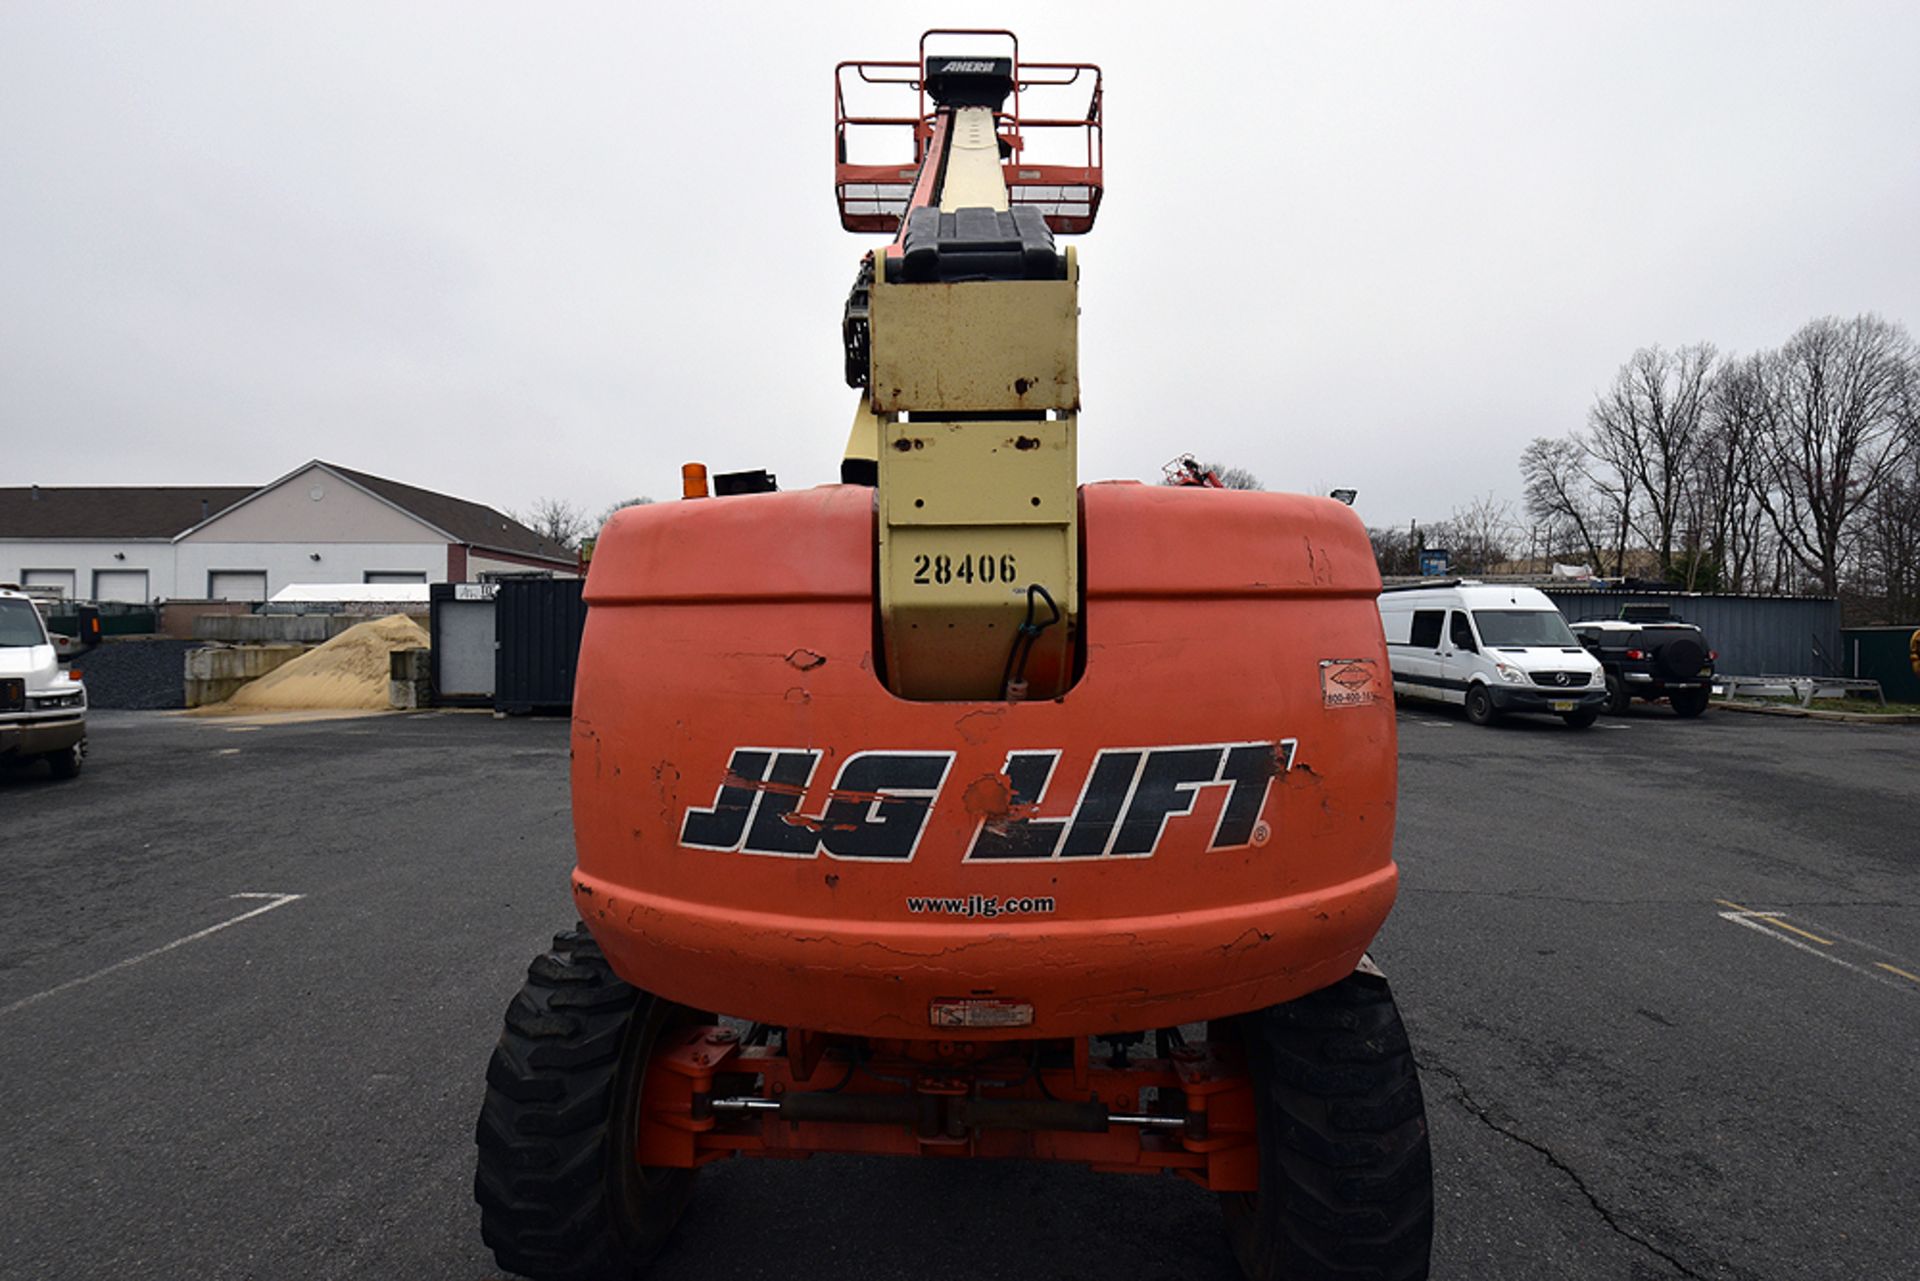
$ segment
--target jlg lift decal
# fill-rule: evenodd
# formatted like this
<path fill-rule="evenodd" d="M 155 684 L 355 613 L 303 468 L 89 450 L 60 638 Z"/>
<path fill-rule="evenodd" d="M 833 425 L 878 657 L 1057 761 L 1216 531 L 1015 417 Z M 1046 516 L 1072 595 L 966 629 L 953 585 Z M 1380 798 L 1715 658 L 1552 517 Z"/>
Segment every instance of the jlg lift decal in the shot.
<path fill-rule="evenodd" d="M 1046 803 L 1046 790 L 1061 754 L 1057 751 L 1010 752 L 1003 772 L 1011 783 L 1014 812 L 1028 811 L 1027 815 L 979 824 L 967 861 L 1152 856 L 1169 819 L 1191 813 L 1198 789 L 1218 785 L 1229 789 L 1208 848 L 1216 850 L 1252 844 L 1273 776 L 1290 770 L 1298 740 L 1286 739 L 1276 742 L 1250 742 L 1099 751 L 1072 811 L 1052 819 L 1032 814 Z"/>
<path fill-rule="evenodd" d="M 839 770 L 827 808 L 817 818 L 797 813 L 822 754 L 816 750 L 737 748 L 731 756 L 727 776 L 711 809 L 689 809 L 682 824 L 681 843 L 689 847 L 811 859 L 823 849 L 836 858 L 910 860 L 953 760 L 953 752 L 861 752 L 848 757 Z"/>
<path fill-rule="evenodd" d="M 1226 790 L 1209 848 L 1218 850 L 1258 843 L 1265 831 L 1259 820 L 1272 780 L 1292 767 L 1297 740 L 1107 749 L 1098 751 L 1072 810 L 1055 817 L 1042 814 L 1061 753 L 1058 749 L 1010 752 L 1002 771 L 1008 790 L 1007 814 L 980 820 L 966 857 L 970 861 L 1030 861 L 1057 858 L 1148 857 L 1155 852 L 1168 820 L 1191 813 L 1199 790 L 1218 786 Z M 799 812 L 822 756 L 816 749 L 737 747 L 711 807 L 687 809 L 679 836 L 683 847 L 794 858 L 912 860 L 951 769 L 954 753 L 869 751 L 850 756 L 841 766 L 820 815 Z"/>

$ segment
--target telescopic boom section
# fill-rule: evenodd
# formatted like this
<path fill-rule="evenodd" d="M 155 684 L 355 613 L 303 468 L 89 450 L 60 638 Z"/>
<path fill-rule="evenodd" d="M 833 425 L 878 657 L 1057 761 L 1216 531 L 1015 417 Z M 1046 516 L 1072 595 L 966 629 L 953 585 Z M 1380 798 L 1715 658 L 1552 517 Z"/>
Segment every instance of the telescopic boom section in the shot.
<path fill-rule="evenodd" d="M 1018 129 L 1001 109 L 1019 80 L 1016 59 L 930 56 L 924 59 L 919 86 L 933 103 L 912 194 L 893 243 L 864 262 L 847 310 L 849 382 L 866 390 L 856 415 L 843 474 L 878 485 L 879 610 L 887 683 L 901 697 L 920 700 L 1012 700 L 1055 697 L 1073 683 L 1079 632 L 1078 500 L 1076 463 L 1078 270 L 1074 252 L 1058 250 L 1044 210 L 1009 200 L 1005 161 L 1018 144 Z"/>

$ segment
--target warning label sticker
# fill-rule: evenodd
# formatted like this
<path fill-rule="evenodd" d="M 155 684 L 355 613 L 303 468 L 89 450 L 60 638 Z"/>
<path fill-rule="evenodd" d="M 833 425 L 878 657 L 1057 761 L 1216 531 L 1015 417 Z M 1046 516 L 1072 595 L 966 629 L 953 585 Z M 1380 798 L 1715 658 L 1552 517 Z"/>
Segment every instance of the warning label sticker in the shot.
<path fill-rule="evenodd" d="M 1330 659 L 1319 662 L 1324 705 L 1329 708 L 1373 705 L 1379 699 L 1380 685 L 1374 659 Z"/>
<path fill-rule="evenodd" d="M 934 1027 L 951 1028 L 1000 1028 L 1029 1026 L 1032 1022 L 1034 1010 L 1030 1002 L 1004 998 L 968 998 L 938 998 L 930 1004 L 930 1022 Z"/>

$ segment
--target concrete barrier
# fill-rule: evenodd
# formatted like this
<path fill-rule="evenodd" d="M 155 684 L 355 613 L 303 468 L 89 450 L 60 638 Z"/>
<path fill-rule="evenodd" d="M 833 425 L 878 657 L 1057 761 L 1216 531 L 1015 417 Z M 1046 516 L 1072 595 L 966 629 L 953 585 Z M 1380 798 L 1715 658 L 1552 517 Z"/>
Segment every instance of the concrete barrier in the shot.
<path fill-rule="evenodd" d="M 196 627 L 201 618 L 213 616 L 224 617 L 251 614 L 253 607 L 249 602 L 225 601 L 168 600 L 159 609 L 158 630 L 163 634 L 180 640 L 217 639 L 197 636 Z"/>
<path fill-rule="evenodd" d="M 309 652 L 316 646 L 301 644 L 273 644 L 267 645 L 219 646 L 188 650 L 185 655 L 185 703 L 189 708 L 225 701 L 246 684 Z"/>
<path fill-rule="evenodd" d="M 433 702 L 431 692 L 432 651 L 428 648 L 392 650 L 390 657 L 389 702 L 392 707 L 399 710 L 411 710 L 431 706 Z"/>
<path fill-rule="evenodd" d="M 312 645 L 323 643 L 370 617 L 358 614 L 259 615 L 242 614 L 230 616 L 202 616 L 194 619 L 193 628 L 195 639 L 233 644 L 261 644 L 290 643 Z"/>

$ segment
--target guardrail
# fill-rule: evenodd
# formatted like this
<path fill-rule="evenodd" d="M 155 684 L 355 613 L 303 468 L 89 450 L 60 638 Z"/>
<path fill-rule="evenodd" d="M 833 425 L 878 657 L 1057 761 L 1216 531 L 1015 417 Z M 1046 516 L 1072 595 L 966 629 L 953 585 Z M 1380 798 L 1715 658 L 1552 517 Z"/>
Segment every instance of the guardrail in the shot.
<path fill-rule="evenodd" d="M 1723 674 L 1715 677 L 1715 685 L 1723 687 L 1726 697 L 1792 697 L 1798 699 L 1802 707 L 1808 707 L 1815 698 L 1845 697 L 1851 694 L 1871 692 L 1884 708 L 1887 700 L 1878 680 L 1819 676 L 1762 675 L 1758 676 L 1729 676 Z"/>

